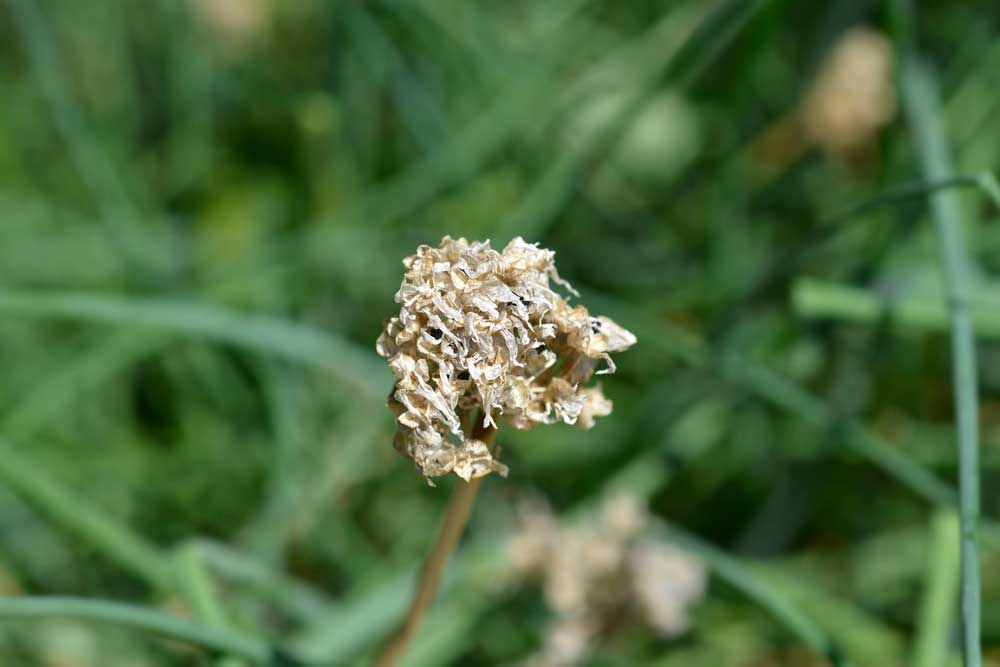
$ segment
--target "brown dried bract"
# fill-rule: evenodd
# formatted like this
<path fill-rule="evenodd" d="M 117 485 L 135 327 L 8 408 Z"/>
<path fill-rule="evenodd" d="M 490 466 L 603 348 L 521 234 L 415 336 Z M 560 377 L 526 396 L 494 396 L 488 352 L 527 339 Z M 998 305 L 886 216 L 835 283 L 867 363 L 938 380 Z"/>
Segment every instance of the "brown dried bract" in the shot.
<path fill-rule="evenodd" d="M 494 416 L 503 416 L 514 427 L 524 429 L 560 421 L 583 428 L 593 427 L 595 417 L 609 415 L 613 406 L 598 387 L 583 388 L 594 374 L 610 373 L 616 369 L 609 354 L 627 349 L 636 342 L 635 336 L 606 317 L 594 317 L 581 305 L 571 306 L 550 286 L 553 282 L 576 294 L 556 273 L 553 252 L 515 238 L 499 253 L 488 243 L 445 237 L 437 248 L 425 245 L 403 261 L 406 273 L 394 300 L 401 305 L 399 316 L 389 319 L 377 343 L 377 353 L 386 358 L 397 381 L 388 403 L 397 416 L 396 449 L 412 460 L 426 478 L 454 473 L 467 481 L 496 471 L 505 474 L 507 469 L 494 459 L 485 445 L 465 431 L 463 416 L 479 408 L 486 426 L 495 427 Z"/>

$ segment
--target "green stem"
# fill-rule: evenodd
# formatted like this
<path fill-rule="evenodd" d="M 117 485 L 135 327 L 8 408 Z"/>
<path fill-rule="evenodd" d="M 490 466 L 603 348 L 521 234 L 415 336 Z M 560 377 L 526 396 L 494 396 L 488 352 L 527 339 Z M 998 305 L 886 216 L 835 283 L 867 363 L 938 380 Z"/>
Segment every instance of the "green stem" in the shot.
<path fill-rule="evenodd" d="M 890 318 L 892 323 L 909 330 L 935 332 L 948 330 L 950 325 L 950 314 L 946 304 L 926 300 L 922 294 L 901 295 L 897 298 L 886 296 L 872 290 L 808 278 L 801 278 L 795 281 L 792 290 L 792 302 L 796 312 L 806 317 L 827 318 L 864 323 L 877 323 L 884 318 Z M 1000 299 L 978 298 L 973 300 L 969 312 L 976 336 L 991 339 L 1000 339 Z"/>
<path fill-rule="evenodd" d="M 128 604 L 79 598 L 53 596 L 49 597 L 0 597 L 0 619 L 19 620 L 40 617 L 60 617 L 111 623 L 146 631 L 214 651 L 233 655 L 263 664 L 268 663 L 272 658 L 272 653 L 267 643 L 261 640 L 178 618 L 155 610 Z"/>
<path fill-rule="evenodd" d="M 919 614 L 912 667 L 938 667 L 946 662 L 949 635 L 952 627 L 955 610 L 955 597 L 957 593 L 960 575 L 960 561 L 955 546 L 959 540 L 959 519 L 953 510 L 940 510 L 934 514 L 931 520 L 926 581 Z"/>
<path fill-rule="evenodd" d="M 939 242 L 950 316 L 955 410 L 957 422 L 961 529 L 963 655 L 965 667 L 979 667 L 981 663 L 979 532 L 980 499 L 978 471 L 978 405 L 976 364 L 973 327 L 968 305 L 969 261 L 965 254 L 961 228 L 959 204 L 953 192 L 940 192 L 932 197 L 932 214 Z M 952 178 L 951 160 L 939 121 L 936 84 L 931 76 L 911 53 L 903 57 L 902 84 L 903 100 L 926 177 L 934 181 Z"/>

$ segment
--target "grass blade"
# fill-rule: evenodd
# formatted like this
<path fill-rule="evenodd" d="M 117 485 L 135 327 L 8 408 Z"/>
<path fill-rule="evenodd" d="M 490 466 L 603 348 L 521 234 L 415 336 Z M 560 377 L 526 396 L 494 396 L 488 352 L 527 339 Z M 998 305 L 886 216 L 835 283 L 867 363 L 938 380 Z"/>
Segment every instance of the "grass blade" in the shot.
<path fill-rule="evenodd" d="M 225 544 L 206 539 L 195 539 L 184 546 L 196 550 L 216 577 L 252 590 L 261 597 L 268 600 L 299 621 L 316 618 L 328 611 L 333 603 L 325 594 L 293 577 Z"/>
<path fill-rule="evenodd" d="M 919 615 L 912 667 L 935 667 L 945 664 L 948 656 L 948 639 L 952 628 L 960 574 L 960 562 L 958 551 L 954 548 L 959 541 L 959 519 L 954 511 L 939 511 L 933 515 L 930 523 L 929 546 L 926 581 Z"/>
<path fill-rule="evenodd" d="M 949 329 L 950 317 L 945 303 L 931 302 L 917 296 L 903 296 L 898 299 L 890 299 L 874 291 L 807 278 L 803 278 L 796 281 L 793 287 L 792 300 L 795 310 L 806 317 L 819 317 L 866 323 L 876 323 L 885 318 L 890 318 L 900 326 L 920 331 L 940 332 Z M 969 310 L 974 332 L 978 337 L 994 339 L 1000 338 L 1000 302 L 994 303 L 976 299 Z"/>
<path fill-rule="evenodd" d="M 871 199 L 849 207 L 842 211 L 833 214 L 823 219 L 823 224 L 836 224 L 852 218 L 856 218 L 881 207 L 894 205 L 915 199 L 921 199 L 935 193 L 961 187 L 975 187 L 991 200 L 996 207 L 1000 210 L 1000 189 L 994 176 L 989 171 L 973 176 L 955 176 L 935 181 L 909 183 L 889 189 Z"/>
<path fill-rule="evenodd" d="M 371 399 L 381 399 L 387 392 L 389 384 L 379 378 L 388 379 L 386 367 L 378 361 L 374 354 L 354 343 L 323 331 L 268 316 L 239 314 L 221 307 L 174 300 L 153 300 L 89 293 L 0 290 L 0 311 L 20 316 L 79 320 L 120 326 L 145 328 L 214 340 L 274 355 L 328 371 L 351 389 Z"/>
<path fill-rule="evenodd" d="M 49 597 L 0 597 L 0 619 L 13 620 L 26 620 L 41 617 L 60 617 L 115 624 L 141 630 L 218 652 L 222 652 L 261 664 L 267 664 L 272 658 L 272 652 L 266 642 L 229 631 L 206 626 L 143 607 L 108 601 L 68 597 L 53 596 Z"/>

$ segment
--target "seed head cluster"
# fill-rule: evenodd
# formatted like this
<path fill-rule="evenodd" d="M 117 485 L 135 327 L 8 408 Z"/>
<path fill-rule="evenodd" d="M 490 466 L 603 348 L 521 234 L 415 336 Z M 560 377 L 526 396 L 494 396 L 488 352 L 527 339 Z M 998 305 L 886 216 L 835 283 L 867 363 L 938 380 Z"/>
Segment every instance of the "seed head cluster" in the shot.
<path fill-rule="evenodd" d="M 630 495 L 616 495 L 608 498 L 597 514 L 576 525 L 563 524 L 543 505 L 536 503 L 522 508 L 520 529 L 509 543 L 508 556 L 517 580 L 541 583 L 546 603 L 555 618 L 546 629 L 542 649 L 523 664 L 529 667 L 570 667 L 584 662 L 592 648 L 629 626 L 640 625 L 665 638 L 677 636 L 688 628 L 688 608 L 703 596 L 708 578 L 702 561 L 670 544 L 642 536 L 650 521 L 641 503 Z"/>
<path fill-rule="evenodd" d="M 400 306 L 399 315 L 388 320 L 377 342 L 377 352 L 386 359 L 397 381 L 388 402 L 397 417 L 396 450 L 411 459 L 421 474 L 428 478 L 453 473 L 467 481 L 496 471 L 506 475 L 506 467 L 496 461 L 484 441 L 474 438 L 464 417 L 480 409 L 483 428 L 494 428 L 500 416 L 519 430 L 560 421 L 583 428 L 592 428 L 595 418 L 609 414 L 613 406 L 598 386 L 584 387 L 594 374 L 610 373 L 616 369 L 609 353 L 625 350 L 636 342 L 635 336 L 606 317 L 594 317 L 581 305 L 572 306 L 552 288 L 552 282 L 575 294 L 571 286 L 559 278 L 554 263 L 554 253 L 515 237 L 500 253 L 487 242 L 471 242 L 446 236 L 436 248 L 424 244 L 402 262 L 406 271 L 395 300 Z"/>

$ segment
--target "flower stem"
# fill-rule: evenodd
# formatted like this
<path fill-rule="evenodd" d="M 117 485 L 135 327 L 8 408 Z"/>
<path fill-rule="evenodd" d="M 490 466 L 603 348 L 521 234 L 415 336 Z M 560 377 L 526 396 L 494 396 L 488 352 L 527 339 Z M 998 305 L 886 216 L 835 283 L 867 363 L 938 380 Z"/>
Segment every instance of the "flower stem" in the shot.
<path fill-rule="evenodd" d="M 480 477 L 467 482 L 457 481 L 447 505 L 442 523 L 435 542 L 423 564 L 407 613 L 395 631 L 385 640 L 374 662 L 375 667 L 394 667 L 402 657 L 408 645 L 413 638 L 438 592 L 445 568 L 461 537 L 484 478 Z M 492 452 L 496 433 L 495 427 L 483 427 L 480 419 L 477 423 L 473 438 L 483 441 Z"/>
<path fill-rule="evenodd" d="M 979 548 L 980 501 L 978 443 L 978 392 L 974 332 L 969 309 L 969 284 L 972 273 L 962 237 L 960 206 L 954 192 L 940 192 L 931 198 L 932 216 L 937 231 L 950 316 L 954 395 L 957 427 L 961 538 L 961 605 L 963 660 L 964 667 L 981 667 L 981 594 Z M 951 158 L 939 119 L 937 85 L 932 75 L 916 57 L 911 48 L 904 52 L 901 84 L 904 103 L 926 178 L 937 181 L 953 177 Z M 900 23 L 908 25 L 912 24 L 912 6 L 897 2 L 905 12 Z"/>

